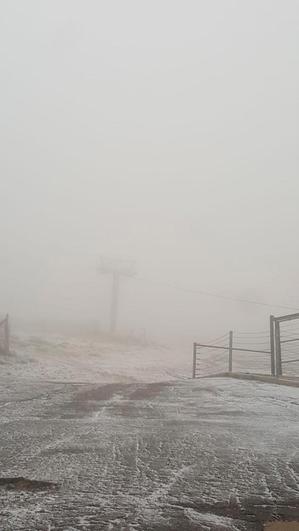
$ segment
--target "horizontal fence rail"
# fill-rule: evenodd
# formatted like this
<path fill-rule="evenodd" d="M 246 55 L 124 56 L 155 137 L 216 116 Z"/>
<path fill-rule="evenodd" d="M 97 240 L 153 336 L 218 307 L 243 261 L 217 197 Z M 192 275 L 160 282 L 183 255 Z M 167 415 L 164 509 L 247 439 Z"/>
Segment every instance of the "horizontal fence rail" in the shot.
<path fill-rule="evenodd" d="M 296 371 L 296 365 L 293 371 L 285 374 L 290 375 L 294 378 L 299 377 L 299 313 L 295 313 L 278 317 L 270 316 L 270 327 L 268 330 L 239 332 L 236 334 L 232 331 L 210 342 L 194 342 L 193 347 L 192 378 L 202 376 L 205 369 L 209 370 L 218 368 L 222 372 L 232 373 L 234 367 L 235 371 L 249 371 L 253 368 L 256 373 L 269 374 L 269 368 L 271 376 L 279 378 L 283 375 L 283 367 L 287 367 L 289 364 L 298 364 L 297 374 Z M 252 354 L 252 357 L 244 357 L 237 359 L 237 353 Z M 284 372 L 288 369 L 284 368 Z"/>
<path fill-rule="evenodd" d="M 193 357 L 192 378 L 196 378 L 199 377 L 201 371 L 200 362 L 200 354 L 205 351 L 211 354 L 210 361 L 221 365 L 222 372 L 226 372 L 233 373 L 233 365 L 234 353 L 243 353 L 267 355 L 267 360 L 266 362 L 268 365 L 271 354 L 271 350 L 265 350 L 264 346 L 260 348 L 257 348 L 257 343 L 255 343 L 256 348 L 248 346 L 245 347 L 234 344 L 234 335 L 232 330 L 226 337 L 227 339 L 227 345 L 221 345 L 214 343 L 204 343 L 194 342 L 193 347 Z M 221 360 L 215 356 L 215 352 L 221 352 L 224 354 L 226 353 L 226 357 L 221 359 Z M 266 345 L 264 341 L 262 345 Z"/>
<path fill-rule="evenodd" d="M 299 357 L 298 359 L 284 360 L 282 360 L 282 364 L 287 364 L 292 363 L 299 362 Z"/>

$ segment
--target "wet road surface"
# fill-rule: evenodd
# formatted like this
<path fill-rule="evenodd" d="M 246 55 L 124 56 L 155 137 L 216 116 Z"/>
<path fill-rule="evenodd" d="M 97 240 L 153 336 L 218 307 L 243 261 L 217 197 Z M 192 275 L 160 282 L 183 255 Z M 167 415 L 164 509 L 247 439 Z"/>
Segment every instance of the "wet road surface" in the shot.
<path fill-rule="evenodd" d="M 213 531 L 262 530 L 263 522 L 275 516 L 293 520 L 299 518 L 299 433 L 298 420 L 299 390 L 254 382 L 215 378 L 196 381 L 144 384 L 69 384 L 7 380 L 1 383 L 0 400 L 1 445 L 0 516 L 0 529 L 5 531 L 32 530 L 148 530 Z M 47 483 L 43 487 L 20 481 L 10 482 L 4 478 L 23 478 Z"/>

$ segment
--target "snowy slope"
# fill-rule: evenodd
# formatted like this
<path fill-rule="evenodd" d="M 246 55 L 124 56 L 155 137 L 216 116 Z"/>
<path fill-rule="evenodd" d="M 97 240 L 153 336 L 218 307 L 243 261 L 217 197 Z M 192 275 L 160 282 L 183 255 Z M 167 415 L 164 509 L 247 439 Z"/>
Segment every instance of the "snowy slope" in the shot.
<path fill-rule="evenodd" d="M 40 380 L 96 382 L 109 382 L 156 381 L 191 376 L 191 354 L 188 350 L 184 352 L 157 345 L 152 346 L 121 343 L 110 343 L 93 340 L 50 336 L 46 337 L 32 336 L 19 336 L 13 340 L 12 348 L 16 355 L 11 358 L 2 358 L 2 364 L 1 371 L 3 375 L 20 377 L 32 380 Z"/>

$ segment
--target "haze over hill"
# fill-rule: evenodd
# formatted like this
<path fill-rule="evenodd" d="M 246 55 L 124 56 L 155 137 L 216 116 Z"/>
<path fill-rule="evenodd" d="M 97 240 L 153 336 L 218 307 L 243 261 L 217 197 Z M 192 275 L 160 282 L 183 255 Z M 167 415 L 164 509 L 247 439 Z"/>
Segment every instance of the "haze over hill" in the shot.
<path fill-rule="evenodd" d="M 140 2 L 136 0 L 106 2 L 67 0 L 61 2 L 30 0 L 23 2 L 13 0 L 2 4 L 0 24 L 1 84 L 1 178 L 0 185 L 1 267 L 0 286 L 1 310 L 24 320 L 96 321 L 103 330 L 107 325 L 110 279 L 97 273 L 100 254 L 135 259 L 138 271 L 138 278 L 124 281 L 121 287 L 120 330 L 139 330 L 158 337 L 207 336 L 232 327 L 266 328 L 270 311 L 281 312 L 276 303 L 298 308 L 297 279 L 298 249 L 293 232 L 299 221 L 298 204 L 298 2 L 273 0 L 242 2 L 236 0 Z M 181 291 L 179 287 L 209 291 L 232 297 L 268 301 L 274 305 L 268 308 Z"/>

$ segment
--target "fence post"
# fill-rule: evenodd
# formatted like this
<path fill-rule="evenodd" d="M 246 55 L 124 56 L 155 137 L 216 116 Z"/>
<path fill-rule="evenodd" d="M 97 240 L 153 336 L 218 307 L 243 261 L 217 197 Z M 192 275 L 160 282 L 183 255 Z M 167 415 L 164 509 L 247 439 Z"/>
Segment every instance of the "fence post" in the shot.
<path fill-rule="evenodd" d="M 282 367 L 281 352 L 281 348 L 280 327 L 280 323 L 276 318 L 275 323 L 275 344 L 276 364 L 276 375 L 277 377 L 282 376 Z"/>
<path fill-rule="evenodd" d="M 9 319 L 9 315 L 7 314 L 5 319 L 4 326 L 4 348 L 5 354 L 9 354 L 10 350 L 10 342 Z"/>
<path fill-rule="evenodd" d="M 271 362 L 271 375 L 274 376 L 275 376 L 275 340 L 274 325 L 275 319 L 273 315 L 270 315 L 270 342 Z"/>
<path fill-rule="evenodd" d="M 193 367 L 192 378 L 195 379 L 196 377 L 196 344 L 194 341 L 193 346 Z"/>
<path fill-rule="evenodd" d="M 229 334 L 229 373 L 232 373 L 232 363 L 233 345 L 233 331 L 230 331 Z"/>

